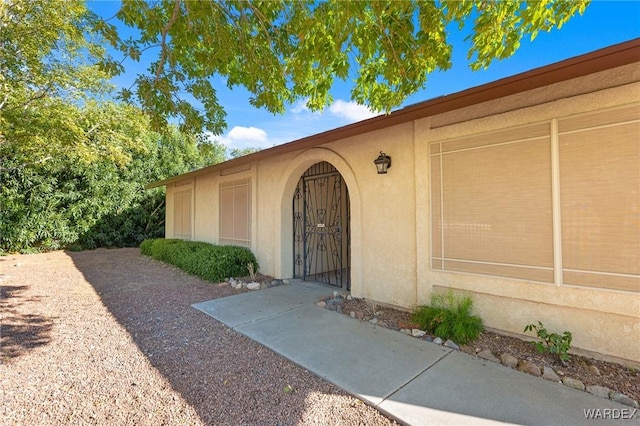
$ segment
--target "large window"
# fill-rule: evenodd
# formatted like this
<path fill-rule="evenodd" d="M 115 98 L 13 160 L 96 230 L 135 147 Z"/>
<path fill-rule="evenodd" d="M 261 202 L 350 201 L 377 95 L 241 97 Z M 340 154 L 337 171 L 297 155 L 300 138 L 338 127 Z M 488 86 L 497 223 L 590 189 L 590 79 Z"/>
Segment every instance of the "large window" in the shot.
<path fill-rule="evenodd" d="M 432 269 L 467 272 L 562 284 L 579 285 L 640 292 L 640 106 L 634 106 L 588 114 L 431 144 Z"/>
<path fill-rule="evenodd" d="M 439 143 L 431 145 L 431 160 L 433 217 L 432 264 L 434 269 L 453 270 L 553 282 L 553 249 L 551 191 L 551 169 L 549 123 Z"/>
<path fill-rule="evenodd" d="M 220 184 L 220 229 L 220 243 L 247 246 L 251 246 L 251 185 L 249 179 L 244 179 Z"/>
<path fill-rule="evenodd" d="M 624 290 L 640 291 L 640 107 L 636 106 L 623 109 L 603 112 L 559 120 L 559 148 L 562 227 L 563 283 L 602 287 Z"/>

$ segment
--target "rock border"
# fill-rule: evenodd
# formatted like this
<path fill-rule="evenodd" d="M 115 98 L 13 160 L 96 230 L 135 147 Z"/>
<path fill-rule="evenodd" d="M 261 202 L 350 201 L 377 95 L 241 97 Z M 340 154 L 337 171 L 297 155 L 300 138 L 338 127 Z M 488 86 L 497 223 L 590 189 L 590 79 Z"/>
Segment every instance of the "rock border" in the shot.
<path fill-rule="evenodd" d="M 237 290 L 247 289 L 252 291 L 270 288 L 282 285 L 289 284 L 289 280 L 273 279 L 259 282 L 253 281 L 248 281 L 241 279 L 235 279 L 234 277 L 230 277 L 224 281 L 217 284 L 219 287 L 230 286 L 234 289 Z"/>
<path fill-rule="evenodd" d="M 625 394 L 613 391 L 603 386 L 586 386 L 579 380 L 569 377 L 547 365 L 542 366 L 528 360 L 521 360 L 506 352 L 502 353 L 499 358 L 488 349 L 476 348 L 469 346 L 460 346 L 450 340 L 443 341 L 439 336 L 434 338 L 418 328 L 402 328 L 390 327 L 383 321 L 377 318 L 378 312 L 374 312 L 374 317 L 370 319 L 366 318 L 364 311 L 348 311 L 349 316 L 360 321 L 366 321 L 377 326 L 387 328 L 427 342 L 447 347 L 467 354 L 482 359 L 537 377 L 564 385 L 577 390 L 583 391 L 604 399 L 608 399 L 636 409 L 640 408 L 640 403 Z M 332 296 L 328 296 L 316 302 L 316 306 L 343 314 L 342 306 L 345 300 L 359 300 L 346 293 L 334 291 Z M 600 374 L 595 366 L 594 374 Z"/>

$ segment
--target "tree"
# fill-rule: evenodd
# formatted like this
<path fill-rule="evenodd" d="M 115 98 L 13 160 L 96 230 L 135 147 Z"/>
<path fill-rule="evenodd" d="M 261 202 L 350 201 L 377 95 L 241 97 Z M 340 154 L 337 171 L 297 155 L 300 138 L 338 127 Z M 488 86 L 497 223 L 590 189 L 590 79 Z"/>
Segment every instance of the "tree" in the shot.
<path fill-rule="evenodd" d="M 80 106 L 89 99 L 96 99 L 109 90 L 106 80 L 107 75 L 99 70 L 97 65 L 105 50 L 100 45 L 89 40 L 92 30 L 88 25 L 86 5 L 80 0 L 12 0 L 0 2 L 0 169 L 5 168 L 10 156 L 14 167 L 38 163 L 63 155 L 71 148 L 88 160 L 98 158 L 101 154 L 118 155 L 108 144 L 98 147 L 92 140 L 93 128 L 84 129 L 78 125 Z M 18 156 L 23 158 L 21 164 L 14 161 Z"/>
<path fill-rule="evenodd" d="M 251 103 L 275 113 L 283 112 L 287 104 L 300 99 L 308 99 L 307 107 L 317 111 L 332 102 L 330 89 L 336 79 L 345 80 L 355 73 L 355 83 L 351 93 L 353 99 L 377 111 L 387 111 L 403 102 L 407 96 L 425 86 L 428 74 L 436 70 L 447 70 L 451 65 L 451 46 L 446 35 L 449 28 L 456 27 L 462 31 L 470 27 L 468 38 L 472 43 L 468 55 L 473 69 L 488 67 L 493 60 L 506 58 L 514 53 L 524 36 L 535 37 L 539 32 L 559 28 L 574 15 L 584 11 L 590 0 L 489 1 L 485 0 L 396 1 L 256 2 L 162 0 L 151 3 L 141 0 L 124 1 L 116 17 L 139 32 L 140 37 L 122 40 L 115 25 L 94 16 L 94 26 L 112 45 L 131 58 L 138 60 L 142 51 L 156 47 L 159 53 L 148 74 L 138 76 L 136 91 L 125 90 L 120 94 L 125 101 L 135 101 L 151 116 L 155 125 L 162 125 L 169 117 L 179 117 L 184 129 L 206 129 L 219 134 L 224 127 L 225 113 L 216 96 L 210 77 L 223 76 L 230 87 L 242 85 L 252 93 Z M 184 91 L 204 106 L 203 113 L 179 95 Z M 124 70 L 118 61 L 106 60 L 103 65 L 116 73 Z"/>

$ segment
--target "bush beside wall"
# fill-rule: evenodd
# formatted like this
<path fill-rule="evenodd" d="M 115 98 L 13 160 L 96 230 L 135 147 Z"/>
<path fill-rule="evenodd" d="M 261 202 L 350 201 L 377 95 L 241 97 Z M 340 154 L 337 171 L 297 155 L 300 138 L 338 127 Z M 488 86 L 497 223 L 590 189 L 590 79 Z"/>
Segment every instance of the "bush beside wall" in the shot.
<path fill-rule="evenodd" d="M 220 245 L 214 245 L 209 243 L 160 238 L 144 240 L 140 246 L 142 254 L 149 256 L 161 261 L 172 264 L 186 272 L 212 282 L 219 282 L 230 277 L 248 276 L 247 264 L 253 263 L 255 272 L 258 270 L 258 263 L 254 255 L 248 248 L 236 246 Z"/>

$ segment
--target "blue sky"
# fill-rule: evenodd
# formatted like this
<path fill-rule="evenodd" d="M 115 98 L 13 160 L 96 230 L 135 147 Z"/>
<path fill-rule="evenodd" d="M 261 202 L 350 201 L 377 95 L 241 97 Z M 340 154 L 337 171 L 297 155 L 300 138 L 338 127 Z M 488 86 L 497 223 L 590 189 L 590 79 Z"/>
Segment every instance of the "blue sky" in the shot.
<path fill-rule="evenodd" d="M 487 70 L 471 72 L 466 56 L 468 48 L 464 40 L 466 34 L 451 30 L 450 39 L 453 43 L 452 68 L 448 71 L 431 74 L 424 89 L 409 97 L 402 106 L 409 105 L 463 90 L 625 41 L 640 37 L 640 0 L 628 1 L 593 1 L 582 16 L 576 16 L 561 29 L 546 33 L 540 33 L 534 41 L 524 40 L 519 50 L 511 58 L 493 63 Z M 231 148 L 243 148 L 248 147 L 267 148 L 375 116 L 367 108 L 350 101 L 350 84 L 339 82 L 332 91 L 335 102 L 321 113 L 312 113 L 304 105 L 303 100 L 291 105 L 283 115 L 274 115 L 265 110 L 257 109 L 249 104 L 250 94 L 241 88 L 228 89 L 222 78 L 216 78 L 214 82 L 221 102 L 227 113 L 227 128 L 225 133 L 214 138 Z M 147 67 L 144 56 L 141 63 L 130 61 L 124 63 L 128 73 L 113 80 L 115 85 L 128 87 L 139 72 L 143 72 Z M 90 0 L 87 5 L 97 14 L 108 18 L 114 15 L 119 7 L 119 1 L 100 1 Z M 150 51 L 147 59 L 158 53 Z"/>

